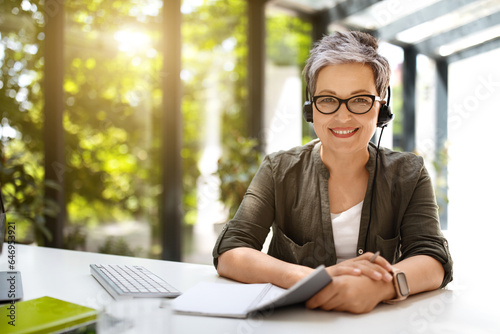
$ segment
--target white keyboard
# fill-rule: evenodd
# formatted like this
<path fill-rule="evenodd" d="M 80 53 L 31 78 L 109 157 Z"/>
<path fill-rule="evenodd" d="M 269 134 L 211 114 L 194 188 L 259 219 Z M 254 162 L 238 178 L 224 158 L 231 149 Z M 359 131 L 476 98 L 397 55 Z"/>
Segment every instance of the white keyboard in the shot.
<path fill-rule="evenodd" d="M 170 298 L 179 296 L 181 293 L 164 280 L 142 266 L 128 265 L 117 265 L 91 264 L 90 269 L 91 273 L 98 282 L 116 299 L 139 298 L 147 298 L 166 297 Z"/>

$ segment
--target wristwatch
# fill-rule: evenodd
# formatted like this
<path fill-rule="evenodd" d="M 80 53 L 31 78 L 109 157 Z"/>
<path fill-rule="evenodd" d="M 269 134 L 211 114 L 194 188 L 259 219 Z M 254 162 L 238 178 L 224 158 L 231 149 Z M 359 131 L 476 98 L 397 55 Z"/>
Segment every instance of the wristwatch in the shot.
<path fill-rule="evenodd" d="M 393 268 L 392 274 L 393 276 L 393 283 L 395 288 L 396 294 L 396 298 L 389 300 L 383 301 L 384 303 L 391 304 L 404 300 L 409 296 L 410 292 L 405 273 L 397 268 Z"/>

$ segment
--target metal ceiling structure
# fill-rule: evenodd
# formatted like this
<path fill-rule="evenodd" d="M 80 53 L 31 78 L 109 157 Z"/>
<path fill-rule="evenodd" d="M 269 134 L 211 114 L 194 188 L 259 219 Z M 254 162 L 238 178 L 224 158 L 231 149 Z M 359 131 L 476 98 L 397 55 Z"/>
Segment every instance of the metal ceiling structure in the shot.
<path fill-rule="evenodd" d="M 416 147 L 416 100 L 417 56 L 422 53 L 436 62 L 436 95 L 435 152 L 440 153 L 443 149 L 448 136 L 448 69 L 450 63 L 486 52 L 500 48 L 500 0 L 421 0 L 417 1 L 387 0 L 249 0 L 249 70 L 253 77 L 249 84 L 249 98 L 252 102 L 249 106 L 250 119 L 257 125 L 262 118 L 262 100 L 264 93 L 264 68 L 260 65 L 264 56 L 265 34 L 262 30 L 263 17 L 266 9 L 271 7 L 289 12 L 311 22 L 313 29 L 313 40 L 319 40 L 322 36 L 336 30 L 358 30 L 368 32 L 382 41 L 397 45 L 403 49 L 404 61 L 402 65 L 403 77 L 403 108 L 402 113 L 403 133 L 398 144 L 406 151 L 414 151 Z M 440 203 L 442 228 L 447 228 L 447 202 Z M 446 185 L 439 191 L 447 193 Z M 257 137 L 257 132 L 250 130 L 250 133 Z M 254 125 L 254 129 L 260 128 Z"/>
<path fill-rule="evenodd" d="M 368 32 L 384 41 L 403 47 L 414 47 L 418 53 L 423 54 L 435 59 L 444 59 L 451 62 L 492 50 L 500 47 L 500 1 L 496 0 L 422 0 L 418 1 L 384 0 L 269 0 L 268 5 L 290 10 L 303 17 L 309 18 L 317 31 L 328 32 L 325 28 L 333 24 L 348 29 L 359 30 Z"/>

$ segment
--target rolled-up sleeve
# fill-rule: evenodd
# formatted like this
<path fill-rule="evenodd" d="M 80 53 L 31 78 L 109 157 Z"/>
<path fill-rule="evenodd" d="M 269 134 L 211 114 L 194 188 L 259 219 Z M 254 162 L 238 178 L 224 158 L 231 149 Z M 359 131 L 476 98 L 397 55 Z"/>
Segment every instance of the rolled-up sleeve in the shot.
<path fill-rule="evenodd" d="M 261 250 L 274 220 L 275 202 L 273 171 L 271 160 L 267 156 L 259 168 L 250 185 L 235 216 L 225 225 L 216 242 L 213 251 L 214 264 L 217 269 L 219 255 L 231 249 L 239 247 L 249 247 L 254 249 Z"/>
<path fill-rule="evenodd" d="M 453 262 L 450 254 L 447 240 L 444 237 L 440 228 L 438 208 L 436 203 L 434 189 L 429 175 L 423 163 L 421 170 L 401 223 L 401 255 L 399 260 L 405 259 L 417 255 L 428 255 L 440 262 L 443 266 L 445 273 L 441 287 L 446 286 L 453 278 Z"/>

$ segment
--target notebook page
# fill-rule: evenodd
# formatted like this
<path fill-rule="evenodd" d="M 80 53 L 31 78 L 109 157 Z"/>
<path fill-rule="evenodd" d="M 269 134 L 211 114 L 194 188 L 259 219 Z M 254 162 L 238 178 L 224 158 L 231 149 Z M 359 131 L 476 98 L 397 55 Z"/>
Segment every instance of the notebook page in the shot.
<path fill-rule="evenodd" d="M 201 282 L 175 299 L 172 303 L 173 309 L 178 312 L 194 314 L 219 316 L 226 317 L 246 317 L 248 313 L 249 308 L 262 293 L 272 285 L 270 284 L 254 284 Z"/>

